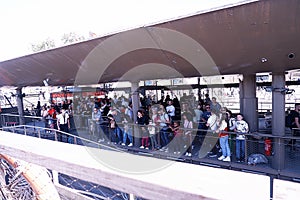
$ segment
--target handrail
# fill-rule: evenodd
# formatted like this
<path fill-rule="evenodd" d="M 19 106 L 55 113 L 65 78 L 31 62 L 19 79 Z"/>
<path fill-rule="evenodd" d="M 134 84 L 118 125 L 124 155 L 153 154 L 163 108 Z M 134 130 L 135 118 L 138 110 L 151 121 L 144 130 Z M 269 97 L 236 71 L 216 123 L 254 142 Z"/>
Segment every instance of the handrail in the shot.
<path fill-rule="evenodd" d="M 17 114 L 5 113 L 1 113 L 2 116 L 10 116 L 15 117 L 19 117 L 21 116 Z M 21 117 L 27 118 L 40 119 L 42 119 L 42 117 L 40 117 L 29 115 L 25 115 Z"/>
<path fill-rule="evenodd" d="M 117 148 L 114 148 L 110 146 L 93 141 L 73 134 L 54 129 L 41 127 L 34 126 L 28 125 L 18 125 L 11 127 L 12 126 L 4 127 L 0 128 L 0 130 L 6 131 L 4 130 L 9 129 L 14 129 L 14 130 L 18 129 L 18 128 L 22 130 L 26 130 L 27 129 L 25 128 L 30 128 L 48 131 L 54 131 L 55 136 L 55 140 L 58 141 L 57 138 L 57 132 L 65 135 L 69 137 L 73 137 L 74 139 L 74 143 L 77 144 L 77 139 L 79 139 L 86 142 L 92 143 L 98 145 L 96 146 L 104 147 L 107 149 L 115 151 L 123 152 L 123 151 Z M 42 138 L 39 130 L 38 133 L 38 138 Z M 24 135 L 28 136 L 27 132 L 28 131 L 24 131 Z"/>

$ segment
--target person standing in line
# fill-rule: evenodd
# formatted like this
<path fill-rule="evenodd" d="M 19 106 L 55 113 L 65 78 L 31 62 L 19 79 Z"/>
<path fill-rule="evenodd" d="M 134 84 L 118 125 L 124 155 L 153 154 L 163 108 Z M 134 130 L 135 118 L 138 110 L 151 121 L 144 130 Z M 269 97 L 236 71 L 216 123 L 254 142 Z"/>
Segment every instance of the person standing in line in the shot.
<path fill-rule="evenodd" d="M 182 135 L 183 133 L 181 129 L 180 128 L 180 121 L 174 121 L 172 126 L 170 126 L 170 127 L 173 132 L 174 136 L 172 144 L 173 148 L 171 149 L 173 149 L 173 153 L 178 155 L 181 154 L 182 150 L 183 150 L 183 146 L 184 142 L 183 139 L 183 135 Z"/>
<path fill-rule="evenodd" d="M 217 102 L 216 97 L 212 97 L 212 99 L 210 105 L 210 106 L 212 110 L 217 110 L 215 111 L 219 113 L 220 111 L 221 113 L 221 105 Z"/>
<path fill-rule="evenodd" d="M 170 122 L 172 122 L 174 120 L 175 116 L 175 108 L 173 104 L 172 100 L 171 100 L 167 101 L 168 106 L 167 104 L 166 108 L 166 111 L 170 118 Z"/>
<path fill-rule="evenodd" d="M 156 138 L 156 130 L 155 123 L 151 120 L 153 119 L 149 120 L 148 130 L 150 137 L 151 148 L 152 150 L 156 150 L 158 148 L 158 144 Z"/>
<path fill-rule="evenodd" d="M 169 134 L 171 130 L 169 127 L 170 123 L 170 119 L 168 114 L 165 111 L 163 107 L 160 107 L 157 113 L 158 117 L 155 120 L 156 123 L 159 123 L 160 130 L 159 131 L 160 141 L 161 150 L 168 152 L 168 145 L 170 141 L 169 138 Z"/>
<path fill-rule="evenodd" d="M 248 123 L 247 122 L 243 120 L 243 116 L 240 112 L 239 114 L 237 114 L 236 120 L 237 120 L 232 128 L 236 134 L 236 158 L 237 162 L 244 162 L 245 156 L 245 138 L 246 140 L 245 134 L 248 133 L 249 129 Z"/>
<path fill-rule="evenodd" d="M 217 110 L 213 109 L 211 111 L 211 115 L 208 119 L 206 125 L 208 127 L 208 131 L 207 135 L 209 139 L 210 138 L 208 143 L 205 145 L 209 145 L 209 147 L 211 151 L 207 153 L 209 153 L 209 157 L 216 157 L 217 155 L 218 150 L 216 146 L 218 141 L 217 137 L 215 133 L 218 128 L 219 120 L 220 120 L 218 116 L 219 116 L 219 112 Z"/>
<path fill-rule="evenodd" d="M 185 144 L 187 148 L 185 156 L 192 156 L 193 142 L 194 137 L 193 132 L 193 131 L 189 129 L 193 129 L 193 124 L 192 117 L 189 112 L 188 114 L 187 112 L 182 114 L 183 120 L 183 128 L 185 129 L 184 132 Z"/>
<path fill-rule="evenodd" d="M 223 113 L 220 120 L 219 127 L 217 130 L 217 131 L 219 134 L 219 141 L 222 152 L 222 156 L 218 158 L 218 160 L 227 161 L 225 162 L 230 162 L 231 160 L 230 158 L 231 154 L 228 140 L 229 136 L 227 132 L 228 132 L 228 124 L 226 120 L 226 115 L 227 114 Z"/>
<path fill-rule="evenodd" d="M 208 93 L 206 93 L 205 96 L 204 103 L 206 104 L 210 104 L 211 102 L 211 100 Z"/>
<path fill-rule="evenodd" d="M 141 144 L 140 148 L 144 148 L 148 149 L 149 147 L 149 134 L 148 130 L 146 126 L 147 125 L 149 124 L 149 120 L 145 114 L 144 111 L 140 110 L 138 110 L 137 115 L 137 119 L 136 124 L 138 124 L 140 128 L 141 138 Z"/>
<path fill-rule="evenodd" d="M 48 112 L 45 104 L 44 106 L 42 106 L 41 114 L 40 115 L 42 118 L 42 120 L 44 123 L 45 128 L 47 128 L 47 119 L 46 121 L 48 114 Z"/>
<path fill-rule="evenodd" d="M 109 145 L 111 141 L 113 144 L 117 144 L 119 142 L 118 131 L 119 128 L 113 115 L 111 114 L 110 114 L 106 117 L 108 117 L 109 123 L 109 139 L 108 143 Z"/>
<path fill-rule="evenodd" d="M 93 131 L 97 132 L 96 133 L 95 135 L 96 137 L 96 141 L 101 142 L 105 141 L 104 140 L 104 134 L 102 132 L 101 128 L 101 124 L 103 120 L 102 119 L 101 111 L 96 107 L 94 107 L 92 115 Z"/>
<path fill-rule="evenodd" d="M 132 125 L 127 124 L 131 122 L 130 116 L 126 115 L 125 116 L 123 120 L 123 131 L 122 129 L 123 135 L 123 141 L 122 145 L 125 146 L 127 142 L 127 138 L 129 141 L 128 147 L 129 145 L 129 147 L 133 146 L 132 126 Z"/>
<path fill-rule="evenodd" d="M 200 117 L 200 121 L 198 125 L 198 133 L 197 134 L 199 137 L 199 139 L 200 144 L 201 146 L 207 133 L 208 126 L 207 128 L 206 124 L 208 119 L 211 115 L 211 111 L 210 106 L 211 105 L 207 104 L 204 106 L 204 110 L 201 116 Z"/>
<path fill-rule="evenodd" d="M 55 125 L 57 122 L 55 124 L 56 119 L 57 121 L 57 117 L 56 113 L 57 113 L 55 109 L 55 105 L 53 104 L 52 104 L 50 109 L 48 111 L 48 122 L 49 126 L 51 129 L 55 129 L 56 128 Z"/>
<path fill-rule="evenodd" d="M 152 111 L 150 115 L 151 116 L 149 124 L 150 125 L 148 129 L 149 131 L 151 144 L 152 150 L 155 150 L 161 148 L 159 147 L 158 138 L 159 134 L 158 133 L 157 127 L 159 127 L 159 123 L 160 117 L 158 114 L 158 108 L 156 107 L 152 107 L 151 110 Z M 160 142 L 160 139 L 159 140 Z"/>
<path fill-rule="evenodd" d="M 292 135 L 293 137 L 300 136 L 300 119 L 299 121 L 300 117 L 299 115 L 300 111 L 300 104 L 298 103 L 295 104 L 295 109 L 290 111 L 289 115 L 287 116 L 291 118 L 291 123 L 289 128 L 291 129 L 292 133 Z M 296 139 L 292 139 L 290 142 L 291 145 L 293 150 L 295 149 Z"/>
<path fill-rule="evenodd" d="M 69 116 L 65 109 L 66 108 L 61 108 L 60 112 L 57 116 L 57 126 L 58 130 L 66 133 L 69 133 L 70 125 Z M 57 133 L 58 141 L 62 141 L 62 133 L 59 132 Z"/>
<path fill-rule="evenodd" d="M 232 112 L 228 109 L 226 107 L 226 111 L 228 126 L 229 130 L 227 131 L 232 132 L 233 132 L 232 126 L 233 127 L 236 121 L 236 119 Z M 231 152 L 233 152 L 233 148 L 234 148 L 232 144 L 233 144 L 234 139 L 235 135 L 230 133 L 229 138 L 229 147 L 230 145 Z"/>

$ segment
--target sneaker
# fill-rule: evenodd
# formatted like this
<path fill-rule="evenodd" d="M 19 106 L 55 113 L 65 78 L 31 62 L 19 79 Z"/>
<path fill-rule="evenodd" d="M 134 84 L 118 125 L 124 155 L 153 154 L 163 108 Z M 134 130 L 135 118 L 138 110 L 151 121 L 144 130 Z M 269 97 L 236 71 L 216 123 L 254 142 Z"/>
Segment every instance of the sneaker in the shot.
<path fill-rule="evenodd" d="M 219 160 L 224 160 L 225 158 L 226 157 L 222 155 L 222 156 L 217 159 Z"/>
<path fill-rule="evenodd" d="M 127 146 L 130 147 L 134 145 L 131 143 Z"/>
<path fill-rule="evenodd" d="M 125 146 L 125 143 L 120 144 L 123 146 Z"/>
<path fill-rule="evenodd" d="M 193 155 L 190 153 L 188 153 L 188 156 L 191 157 Z"/>
<path fill-rule="evenodd" d="M 144 149 L 144 146 L 140 146 L 141 149 Z"/>
<path fill-rule="evenodd" d="M 147 146 L 145 149 L 149 149 Z"/>
<path fill-rule="evenodd" d="M 223 159 L 223 161 L 228 162 L 232 161 L 231 160 L 229 156 L 227 156 L 227 157 Z"/>
<path fill-rule="evenodd" d="M 186 152 L 185 156 L 189 156 L 187 155 L 190 153 Z"/>
<path fill-rule="evenodd" d="M 182 152 L 178 151 L 177 154 L 180 154 Z"/>
<path fill-rule="evenodd" d="M 210 158 L 217 157 L 217 155 L 215 154 L 210 154 L 209 156 Z"/>

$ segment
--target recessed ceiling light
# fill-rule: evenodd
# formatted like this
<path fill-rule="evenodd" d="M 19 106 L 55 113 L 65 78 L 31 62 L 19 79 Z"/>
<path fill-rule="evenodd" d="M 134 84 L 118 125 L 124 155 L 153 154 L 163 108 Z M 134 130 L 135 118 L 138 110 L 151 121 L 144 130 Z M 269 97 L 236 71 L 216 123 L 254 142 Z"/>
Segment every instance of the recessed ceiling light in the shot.
<path fill-rule="evenodd" d="M 289 53 L 288 56 L 289 59 L 293 59 L 295 56 L 295 54 L 293 53 Z"/>
<path fill-rule="evenodd" d="M 263 63 L 267 62 L 267 58 L 261 58 L 261 62 Z"/>

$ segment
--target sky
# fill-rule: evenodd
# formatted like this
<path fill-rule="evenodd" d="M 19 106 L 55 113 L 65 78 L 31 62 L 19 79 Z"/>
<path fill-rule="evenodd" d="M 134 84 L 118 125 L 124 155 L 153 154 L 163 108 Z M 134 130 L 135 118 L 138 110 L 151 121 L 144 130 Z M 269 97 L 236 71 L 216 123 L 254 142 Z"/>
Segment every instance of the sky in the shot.
<path fill-rule="evenodd" d="M 247 0 L 150 0 L 76 0 L 0 0 L 0 61 L 11 59 L 32 53 L 30 46 L 48 38 L 58 41 L 66 33 L 74 32 L 80 35 L 87 35 L 90 31 L 99 36 L 118 31 L 141 26 L 178 17 L 179 16 L 184 16 L 215 7 L 220 7 L 226 4 L 233 4 Z"/>

